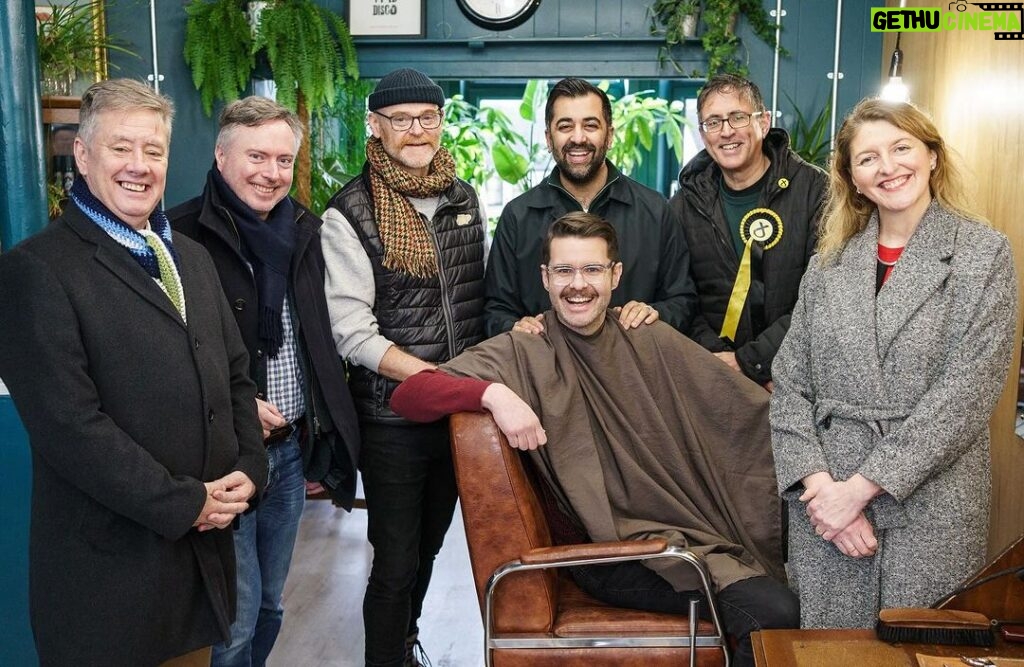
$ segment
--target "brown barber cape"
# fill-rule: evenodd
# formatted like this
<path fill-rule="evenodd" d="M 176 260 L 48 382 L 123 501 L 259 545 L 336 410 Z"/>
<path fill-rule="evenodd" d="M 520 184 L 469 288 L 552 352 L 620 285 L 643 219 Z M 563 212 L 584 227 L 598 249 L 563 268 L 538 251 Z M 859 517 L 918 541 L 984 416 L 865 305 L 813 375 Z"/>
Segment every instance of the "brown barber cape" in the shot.
<path fill-rule="evenodd" d="M 780 510 L 769 437 L 767 392 L 664 323 L 624 331 L 610 311 L 600 332 L 586 338 L 560 325 L 553 311 L 545 315 L 546 334 L 540 336 L 515 332 L 501 334 L 470 349 L 441 367 L 452 374 L 501 381 L 533 407 L 547 433 L 548 444 L 529 454 L 561 503 L 572 510 L 594 542 L 665 537 L 670 544 L 687 547 L 704 557 L 718 591 L 739 580 L 768 573 L 782 580 Z M 645 563 L 681 591 L 699 588 L 698 577 L 686 564 L 663 559 Z"/>

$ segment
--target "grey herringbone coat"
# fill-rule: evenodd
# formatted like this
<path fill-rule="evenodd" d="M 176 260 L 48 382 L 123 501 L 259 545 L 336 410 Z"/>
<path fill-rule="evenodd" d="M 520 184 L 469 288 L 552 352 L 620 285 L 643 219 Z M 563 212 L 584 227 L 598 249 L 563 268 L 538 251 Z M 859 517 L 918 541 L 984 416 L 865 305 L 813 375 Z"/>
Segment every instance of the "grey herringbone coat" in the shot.
<path fill-rule="evenodd" d="M 773 364 L 775 387 L 771 405 L 772 438 L 780 492 L 790 507 L 790 569 L 800 593 L 803 627 L 872 627 L 880 608 L 930 605 L 984 562 L 990 491 L 989 417 L 1005 382 L 1013 342 L 1017 307 L 1016 281 L 1011 251 L 1005 236 L 983 225 L 962 218 L 932 202 L 883 288 L 875 295 L 878 224 L 874 217 L 831 263 L 813 262 L 803 281 L 789 332 Z M 799 498 L 802 477 L 825 470 L 839 481 L 859 472 L 885 489 L 866 509 L 879 543 L 876 556 L 859 560 L 847 557 L 815 534 Z"/>

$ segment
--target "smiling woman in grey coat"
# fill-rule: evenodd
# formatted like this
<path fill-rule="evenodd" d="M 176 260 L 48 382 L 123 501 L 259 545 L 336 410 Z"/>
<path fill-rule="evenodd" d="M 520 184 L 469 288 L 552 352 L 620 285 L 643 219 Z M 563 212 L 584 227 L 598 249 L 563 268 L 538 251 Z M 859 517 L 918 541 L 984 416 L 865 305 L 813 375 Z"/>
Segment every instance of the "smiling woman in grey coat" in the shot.
<path fill-rule="evenodd" d="M 930 605 L 983 563 L 987 535 L 990 488 L 989 418 L 1006 379 L 1016 322 L 1016 281 L 1009 242 L 967 209 L 961 177 L 933 123 L 913 105 L 869 99 L 858 104 L 839 130 L 830 177 L 832 190 L 816 257 L 803 280 L 791 327 L 774 363 L 775 390 L 771 405 L 772 438 L 780 492 L 790 508 L 790 567 L 800 595 L 803 627 L 873 627 L 880 608 Z"/>

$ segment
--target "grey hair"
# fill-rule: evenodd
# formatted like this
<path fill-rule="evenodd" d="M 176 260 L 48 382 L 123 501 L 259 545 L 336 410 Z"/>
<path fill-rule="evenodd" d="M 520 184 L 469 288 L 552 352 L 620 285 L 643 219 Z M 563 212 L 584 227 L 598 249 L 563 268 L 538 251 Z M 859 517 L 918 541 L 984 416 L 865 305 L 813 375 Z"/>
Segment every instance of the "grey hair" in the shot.
<path fill-rule="evenodd" d="M 93 84 L 82 95 L 78 134 L 82 141 L 88 143 L 97 129 L 99 114 L 111 111 L 151 111 L 158 114 L 167 131 L 167 138 L 170 139 L 174 113 L 174 105 L 170 99 L 158 93 L 140 81 L 124 78 L 101 81 Z"/>

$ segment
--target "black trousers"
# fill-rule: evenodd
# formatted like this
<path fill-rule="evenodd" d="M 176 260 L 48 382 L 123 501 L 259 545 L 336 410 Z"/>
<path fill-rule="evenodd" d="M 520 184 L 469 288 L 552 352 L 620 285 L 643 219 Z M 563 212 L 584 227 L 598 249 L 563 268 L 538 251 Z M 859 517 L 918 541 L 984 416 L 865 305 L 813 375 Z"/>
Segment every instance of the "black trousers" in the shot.
<path fill-rule="evenodd" d="M 368 539 L 373 547 L 373 561 L 363 604 L 365 639 L 365 665 L 375 667 L 400 667 L 404 660 L 406 637 L 415 633 L 435 560 L 451 522 L 457 499 L 457 492 L 450 450 L 447 419 L 433 424 L 410 426 L 363 424 L 360 466 L 368 514 Z"/>
<path fill-rule="evenodd" d="M 735 638 L 737 643 L 732 662 L 733 667 L 753 667 L 754 662 L 750 638 L 750 632 L 772 628 L 798 628 L 800 621 L 798 598 L 786 585 L 771 577 L 763 576 L 739 581 L 719 591 L 716 598 L 720 619 L 727 634 Z M 698 591 L 676 592 L 667 581 L 639 562 L 627 562 L 608 565 L 569 568 L 575 581 L 586 593 L 599 600 L 615 606 L 666 613 L 689 614 L 689 599 L 695 595 L 704 596 Z M 702 602 L 700 606 L 702 618 L 710 618 L 708 605 Z"/>

